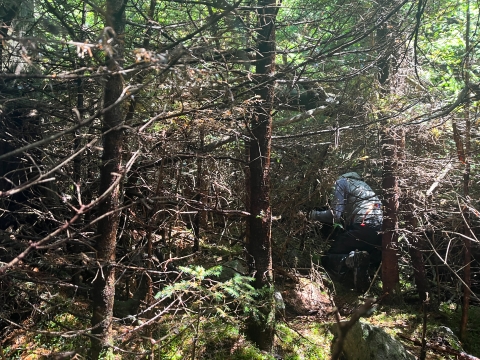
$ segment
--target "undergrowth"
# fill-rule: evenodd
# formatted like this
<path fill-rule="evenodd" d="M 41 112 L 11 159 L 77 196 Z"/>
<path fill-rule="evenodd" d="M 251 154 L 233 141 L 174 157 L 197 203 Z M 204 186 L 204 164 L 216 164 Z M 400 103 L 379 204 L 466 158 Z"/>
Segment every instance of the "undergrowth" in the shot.
<path fill-rule="evenodd" d="M 149 319 L 139 319 L 133 323 L 118 321 L 114 323 L 115 349 L 109 354 L 105 354 L 105 359 L 136 359 L 140 358 L 166 360 L 194 359 L 217 360 L 227 359 L 238 360 L 268 360 L 279 358 L 286 360 L 321 360 L 330 358 L 333 336 L 329 329 L 329 323 L 335 319 L 326 313 L 315 316 L 278 316 L 274 354 L 270 355 L 259 351 L 243 334 L 245 320 L 255 309 L 255 290 L 250 285 L 250 278 L 238 275 L 226 281 L 215 280 L 221 273 L 221 266 L 206 270 L 198 266 L 180 268 L 185 276 L 182 280 L 164 288 L 156 294 L 156 298 L 167 298 L 175 306 L 146 327 L 142 324 Z M 5 359 L 50 359 L 52 354 L 65 353 L 75 354 L 76 359 L 88 359 L 89 337 L 81 331 L 88 328 L 90 311 L 85 299 L 73 299 L 66 294 L 51 295 L 47 292 L 39 294 L 35 309 L 27 320 L 23 321 L 23 327 L 14 329 L 2 341 Z M 412 353 L 418 356 L 420 348 L 407 340 L 421 340 L 424 314 L 421 305 L 388 306 L 379 305 L 370 317 L 362 320 L 382 328 L 391 335 L 401 340 Z M 427 338 L 431 338 L 438 327 L 447 325 L 455 332 L 460 322 L 461 308 L 443 302 L 438 310 L 430 308 L 427 319 Z M 346 319 L 360 302 L 356 293 L 341 284 L 335 283 L 335 304 Z M 480 334 L 480 308 L 472 306 L 470 310 L 468 338 L 464 345 L 465 350 L 475 356 L 480 356 L 480 345 L 477 341 Z M 429 351 L 427 359 L 454 359 L 448 356 Z M 128 339 L 127 334 L 136 334 Z"/>

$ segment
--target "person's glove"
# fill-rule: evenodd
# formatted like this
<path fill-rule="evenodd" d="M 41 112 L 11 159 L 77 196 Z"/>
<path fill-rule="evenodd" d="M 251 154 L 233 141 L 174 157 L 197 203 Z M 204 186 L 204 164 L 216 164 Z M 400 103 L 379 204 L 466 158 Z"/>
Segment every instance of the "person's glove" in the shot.
<path fill-rule="evenodd" d="M 312 210 L 309 214 L 309 219 L 313 221 L 319 221 L 323 223 L 332 224 L 333 224 L 334 220 L 334 218 L 332 210 L 323 210 L 325 211 Z"/>

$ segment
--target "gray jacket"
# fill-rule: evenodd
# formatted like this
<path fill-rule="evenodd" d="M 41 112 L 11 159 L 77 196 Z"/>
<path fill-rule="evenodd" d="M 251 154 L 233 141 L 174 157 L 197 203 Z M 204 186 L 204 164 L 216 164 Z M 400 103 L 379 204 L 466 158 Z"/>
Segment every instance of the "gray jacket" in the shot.
<path fill-rule="evenodd" d="M 360 224 L 364 223 L 373 226 L 381 226 L 383 219 L 383 212 L 381 206 L 381 202 L 375 194 L 368 184 L 366 184 L 356 172 L 351 172 L 343 175 L 335 182 L 335 197 L 332 205 L 335 220 L 339 220 L 343 217 L 347 226 L 355 223 Z"/>

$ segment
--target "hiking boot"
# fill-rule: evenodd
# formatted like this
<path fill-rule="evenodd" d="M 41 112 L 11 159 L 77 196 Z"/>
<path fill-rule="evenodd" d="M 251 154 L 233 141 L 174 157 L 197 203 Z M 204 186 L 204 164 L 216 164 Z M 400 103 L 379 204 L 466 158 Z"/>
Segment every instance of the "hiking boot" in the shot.
<path fill-rule="evenodd" d="M 345 262 L 347 267 L 353 269 L 354 281 L 355 288 L 358 292 L 362 293 L 366 291 L 370 285 L 370 281 L 368 272 L 370 263 L 370 255 L 365 251 L 351 251 L 349 255 Z"/>

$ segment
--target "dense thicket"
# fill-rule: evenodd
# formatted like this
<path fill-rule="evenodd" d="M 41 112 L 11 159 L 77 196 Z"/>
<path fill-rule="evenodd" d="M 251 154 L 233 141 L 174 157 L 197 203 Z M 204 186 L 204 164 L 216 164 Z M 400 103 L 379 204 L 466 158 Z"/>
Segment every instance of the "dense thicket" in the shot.
<path fill-rule="evenodd" d="M 198 330 L 202 319 L 218 316 L 228 324 L 249 324 L 250 334 L 261 333 L 267 339 L 251 336 L 263 350 L 272 349 L 274 277 L 311 264 L 298 264 L 298 251 L 317 261 L 328 247 L 327 235 L 304 216 L 309 209 L 328 205 L 332 185 L 339 174 L 355 169 L 385 200 L 398 200 L 397 219 L 383 229 L 397 240 L 392 257 L 401 265 L 393 287 L 405 296 L 414 278 L 421 301 L 427 292 L 438 302 L 460 300 L 462 283 L 474 303 L 478 302 L 479 165 L 478 148 L 478 74 L 476 54 L 478 7 L 447 2 L 287 0 L 280 3 L 269 1 L 143 1 L 5 0 L 0 6 L 0 285 L 4 310 L 0 316 L 5 338 L 29 316 L 45 322 L 57 306 L 55 295 L 81 297 L 83 306 L 93 308 L 93 317 L 68 308 L 84 322 L 57 331 L 82 339 L 95 336 L 92 356 L 97 358 L 110 351 L 132 357 L 149 354 L 183 335 L 186 328 Z M 464 278 L 466 243 L 471 246 L 471 274 Z M 125 335 L 114 335 L 110 326 L 134 323 Z M 217 264 L 256 278 L 226 276 Z M 157 324 L 182 323 L 169 335 Z M 386 133 L 394 151 L 385 151 Z M 387 192 L 386 177 L 396 182 Z M 193 357 L 201 350 L 193 339 Z M 50 310 L 33 312 L 38 307 Z"/>

